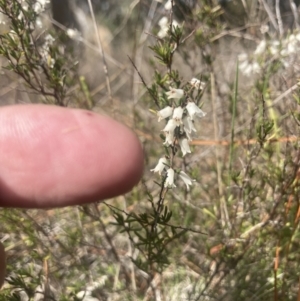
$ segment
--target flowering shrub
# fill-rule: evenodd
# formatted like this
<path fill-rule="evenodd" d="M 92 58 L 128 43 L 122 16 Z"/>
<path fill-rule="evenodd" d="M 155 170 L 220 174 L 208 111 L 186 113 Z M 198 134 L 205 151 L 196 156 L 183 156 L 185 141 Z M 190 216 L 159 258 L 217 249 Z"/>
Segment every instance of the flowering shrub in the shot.
<path fill-rule="evenodd" d="M 273 39 L 273 40 L 262 39 L 257 46 L 252 55 L 249 55 L 245 53 L 240 54 L 239 57 L 240 64 L 239 67 L 242 73 L 248 76 L 260 73 L 262 69 L 266 68 L 268 65 L 273 64 L 279 63 L 280 67 L 286 69 L 292 66 L 295 61 L 295 59 L 300 42 L 300 33 L 295 32 L 285 37 L 280 40 Z"/>
<path fill-rule="evenodd" d="M 168 97 L 168 99 L 173 99 L 179 102 L 180 106 L 174 108 L 168 105 L 157 113 L 159 121 L 170 117 L 163 131 L 165 135 L 165 140 L 164 145 L 171 148 L 172 153 L 176 154 L 176 147 L 175 149 L 176 142 L 180 146 L 183 156 L 191 152 L 188 141 L 192 141 L 191 135 L 192 131 L 196 131 L 194 124 L 194 117 L 197 116 L 201 118 L 207 115 L 192 101 L 190 101 L 188 96 L 184 96 L 184 90 L 180 89 L 170 88 L 170 91 L 165 93 Z M 174 171 L 170 163 L 168 157 L 159 159 L 158 165 L 150 171 L 158 172 L 161 175 L 164 168 L 171 167 L 167 171 L 167 176 L 165 182 L 165 187 L 176 187 L 174 184 Z M 178 174 L 185 183 L 188 189 L 192 182 L 188 175 L 181 171 Z M 196 79 L 193 79 L 192 83 L 196 86 L 200 87 L 200 81 Z M 188 99 L 183 102 L 182 98 Z M 172 106 L 177 105 L 172 102 Z"/>
<path fill-rule="evenodd" d="M 12 103 L 21 91 L 24 98 L 36 102 L 105 111 L 123 120 L 137 132 L 144 146 L 146 161 L 145 175 L 139 186 L 124 196 L 101 203 L 49 211 L 0 209 L 1 239 L 8 252 L 8 272 L 4 287 L 0 294 L 0 301 L 52 299 L 50 300 L 223 300 L 296 300 L 299 294 L 299 242 L 300 208 L 299 203 L 300 175 L 299 146 L 300 104 L 298 56 L 299 33 L 295 31 L 279 39 L 247 28 L 229 29 L 224 22 L 222 8 L 213 1 L 155 1 L 148 3 L 125 1 L 101 1 L 103 12 L 100 19 L 110 24 L 116 40 L 124 31 L 125 48 L 134 45 L 128 64 L 120 58 L 126 51 L 114 40 L 111 48 L 118 51 L 111 60 L 119 72 L 108 73 L 106 80 L 111 83 L 112 99 L 109 105 L 105 105 L 110 97 L 102 91 L 107 84 L 102 82 L 93 90 L 77 67 L 82 58 L 66 41 L 85 44 L 98 54 L 102 52 L 90 43 L 86 43 L 84 35 L 71 28 L 60 31 L 44 28 L 44 20 L 47 16 L 47 1 L 0 0 L 0 24 L 8 27 L 0 34 L 1 73 L 1 98 L 13 84 L 17 91 L 10 98 Z M 138 52 L 139 42 L 150 46 L 151 56 L 146 49 Z M 138 86 L 132 72 L 132 64 L 143 85 Z M 114 94 L 119 88 L 123 93 L 120 101 Z M 100 72 L 93 61 L 90 71 Z M 127 81 L 139 87 L 136 94 Z M 109 5 L 116 7 L 116 12 L 109 11 Z M 255 12 L 258 6 L 250 5 Z M 138 101 L 130 102 L 135 95 Z M 239 76 L 244 72 L 249 78 Z"/>

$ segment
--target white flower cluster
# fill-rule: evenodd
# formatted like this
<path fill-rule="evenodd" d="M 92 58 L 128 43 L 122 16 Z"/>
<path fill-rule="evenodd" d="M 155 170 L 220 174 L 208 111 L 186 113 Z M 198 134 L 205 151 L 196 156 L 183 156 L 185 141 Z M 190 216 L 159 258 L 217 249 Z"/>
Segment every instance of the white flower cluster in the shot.
<path fill-rule="evenodd" d="M 158 24 L 160 28 L 159 33 L 158 31 L 157 35 L 159 38 L 163 38 L 167 36 L 168 31 L 170 27 L 170 23 L 168 18 L 165 16 L 159 20 Z M 164 8 L 166 11 L 170 11 L 172 8 L 172 2 L 171 0 L 167 0 L 165 4 L 164 3 Z M 173 19 L 172 22 L 172 26 L 175 27 L 180 26 L 178 22 L 177 21 Z M 162 0 L 157 0 L 157 2 L 162 2 Z M 174 4 L 175 6 L 175 3 Z"/>
<path fill-rule="evenodd" d="M 36 13 L 39 14 L 44 11 L 47 4 L 50 3 L 50 0 L 37 0 L 34 5 L 33 8 Z"/>
<path fill-rule="evenodd" d="M 157 35 L 159 38 L 163 38 L 166 37 L 169 29 L 170 24 L 168 18 L 165 16 L 159 20 L 158 24 L 160 27 L 160 29 Z M 172 26 L 175 27 L 179 26 L 179 23 L 175 20 L 172 21 Z"/>
<path fill-rule="evenodd" d="M 187 153 L 191 153 L 189 143 L 192 139 L 191 134 L 196 131 L 194 125 L 194 121 L 196 117 L 202 118 L 207 114 L 201 110 L 194 101 L 188 100 L 188 98 L 182 102 L 182 105 L 176 106 L 168 106 L 157 112 L 158 122 L 164 119 L 168 118 L 167 124 L 162 131 L 165 135 L 165 140 L 164 145 L 169 146 L 173 146 L 178 143 L 184 157 Z M 174 179 L 175 173 L 174 169 L 170 167 L 167 157 L 159 158 L 159 161 L 155 168 L 150 171 L 157 172 L 160 176 L 166 169 L 166 179 L 164 185 L 168 188 L 176 187 L 174 183 Z M 169 99 L 179 100 L 185 97 L 184 89 L 177 89 L 170 87 L 170 90 L 166 93 Z M 185 184 L 188 191 L 193 181 L 185 172 L 181 171 L 178 174 Z M 203 90 L 203 83 L 194 77 L 190 82 L 190 86 L 199 90 Z"/>
<path fill-rule="evenodd" d="M 300 33 L 294 33 L 281 40 L 274 40 L 268 41 L 264 39 L 258 44 L 252 56 L 245 53 L 240 54 L 238 57 L 240 63 L 239 68 L 245 76 L 250 76 L 261 71 L 261 66 L 259 62 L 266 62 L 266 56 L 269 55 L 271 59 L 273 57 L 278 57 L 285 68 L 289 67 L 292 63 L 293 59 L 293 55 L 297 55 L 300 44 Z"/>
<path fill-rule="evenodd" d="M 280 41 L 273 41 L 270 46 L 270 53 L 274 56 L 280 56 L 282 62 L 285 68 L 287 68 L 293 64 L 294 59 L 296 55 L 298 55 L 299 51 L 300 41 L 300 33 L 294 33 L 292 34 L 291 34 L 286 38 Z"/>
<path fill-rule="evenodd" d="M 54 67 L 55 62 L 54 58 L 52 58 L 50 54 L 49 47 L 54 44 L 55 38 L 50 34 L 49 34 L 45 37 L 45 41 L 43 45 L 42 46 L 41 51 L 40 53 L 46 62 L 49 67 L 52 68 Z"/>
<path fill-rule="evenodd" d="M 36 1 L 33 6 L 33 10 L 38 14 L 44 11 L 47 4 L 50 3 L 50 0 L 36 0 Z M 28 4 L 26 0 L 21 0 L 21 4 L 23 9 L 26 11 L 28 10 Z"/>
<path fill-rule="evenodd" d="M 258 74 L 260 72 L 261 68 L 255 57 L 252 58 L 252 61 L 246 53 L 243 53 L 238 56 L 239 64 L 239 68 L 242 73 L 247 76 L 250 76 L 254 74 Z"/>
<path fill-rule="evenodd" d="M 36 1 L 33 6 L 33 8 L 34 12 L 38 15 L 43 12 L 45 11 L 47 4 L 51 3 L 50 2 L 50 0 L 36 0 Z M 23 9 L 26 11 L 28 10 L 28 4 L 25 0 L 21 0 L 21 4 Z M 37 17 L 35 26 L 41 28 L 42 28 L 42 22 L 40 18 L 38 17 Z M 20 12 L 18 19 L 21 20 L 25 17 L 24 16 L 23 12 Z"/>

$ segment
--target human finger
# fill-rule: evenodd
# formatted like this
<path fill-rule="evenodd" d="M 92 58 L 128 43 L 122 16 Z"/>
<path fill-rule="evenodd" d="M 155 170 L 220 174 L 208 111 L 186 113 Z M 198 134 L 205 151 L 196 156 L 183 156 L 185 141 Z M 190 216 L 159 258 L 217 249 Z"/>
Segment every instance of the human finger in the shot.
<path fill-rule="evenodd" d="M 128 191 L 139 181 L 143 170 L 143 153 L 138 139 L 128 128 L 108 117 L 84 110 L 62 108 L 54 106 L 38 105 L 19 105 L 0 108 L 0 206 L 15 207 L 37 208 L 56 207 L 86 203 L 110 198 Z"/>

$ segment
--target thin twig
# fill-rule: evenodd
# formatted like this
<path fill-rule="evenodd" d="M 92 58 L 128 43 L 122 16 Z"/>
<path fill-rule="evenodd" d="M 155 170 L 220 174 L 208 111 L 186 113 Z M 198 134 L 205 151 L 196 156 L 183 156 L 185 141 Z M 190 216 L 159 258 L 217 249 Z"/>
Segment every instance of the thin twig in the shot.
<path fill-rule="evenodd" d="M 292 13 L 293 13 L 294 20 L 294 24 L 297 29 L 299 29 L 300 25 L 299 27 L 299 19 L 297 9 L 297 7 L 294 1 L 293 0 L 289 0 L 290 5 Z"/>
<path fill-rule="evenodd" d="M 163 223 L 161 224 L 169 227 L 173 227 L 174 228 L 183 230 L 188 231 L 195 233 L 206 235 L 208 235 L 208 234 L 188 227 L 178 226 L 176 226 L 171 224 L 165 223 Z M 109 209 L 115 211 L 113 210 L 120 212 L 129 217 L 131 214 L 119 208 L 105 202 L 102 203 L 107 206 Z"/>
<path fill-rule="evenodd" d="M 249 11 L 248 13 L 248 7 L 245 0 L 241 0 L 242 4 L 244 8 L 244 10 L 248 18 Z"/>
<path fill-rule="evenodd" d="M 142 65 L 143 55 L 144 45 L 148 37 L 147 32 L 149 32 L 151 27 L 152 22 L 153 20 L 157 5 L 157 1 L 153 0 L 149 9 L 149 10 L 142 33 L 138 42 L 137 49 L 135 55 L 134 61 L 136 66 L 135 69 L 140 69 Z M 138 99 L 139 85 L 133 85 L 133 103 L 137 105 Z M 137 74 L 135 73 L 134 72 L 133 83 L 137 83 Z"/>
<path fill-rule="evenodd" d="M 280 30 L 278 29 L 278 25 L 276 21 L 275 17 L 273 13 L 268 5 L 265 0 L 260 0 L 262 3 L 266 12 L 267 13 L 270 20 L 272 24 L 276 31 Z"/>
<path fill-rule="evenodd" d="M 283 35 L 283 24 L 281 16 L 280 8 L 280 4 L 279 1 L 281 0 L 276 0 L 275 9 L 277 20 L 279 32 L 280 37 L 284 36 Z"/>
<path fill-rule="evenodd" d="M 77 37 L 73 39 L 79 42 L 86 46 L 88 48 L 96 52 L 101 54 L 101 49 L 100 49 L 86 39 L 80 35 L 80 36 Z M 44 17 L 45 19 L 50 22 L 63 31 L 68 35 L 67 31 L 68 29 L 67 27 L 53 19 L 54 18 L 47 18 L 45 15 Z M 122 69 L 126 66 L 121 63 L 106 53 L 105 59 L 119 68 Z"/>
<path fill-rule="evenodd" d="M 208 41 L 211 42 L 211 43 L 225 36 L 231 36 L 238 37 L 259 42 L 260 40 L 255 37 L 252 36 L 254 35 L 246 34 L 244 33 L 245 29 L 247 29 L 250 27 L 258 27 L 262 25 L 259 23 L 254 23 L 256 24 L 252 24 L 240 27 L 230 30 L 225 30 L 223 31 L 219 34 L 213 37 Z"/>
<path fill-rule="evenodd" d="M 131 261 L 129 265 L 129 268 L 131 272 L 130 277 L 131 275 L 131 283 L 132 289 L 135 293 L 137 289 L 136 281 L 135 270 L 135 268 L 134 263 Z M 133 258 L 133 256 L 132 243 L 130 238 L 128 235 L 128 249 L 129 257 L 132 258 Z M 124 204 L 124 210 L 126 213 L 127 205 L 126 198 L 124 197 L 123 196 Z M 123 212 L 124 219 L 125 221 L 126 216 Z"/>
<path fill-rule="evenodd" d="M 194 140 L 189 144 L 192 145 L 205 145 L 212 146 L 216 145 L 225 146 L 230 146 L 231 142 L 232 141 L 224 140 Z M 266 140 L 265 143 L 276 143 L 291 142 L 295 142 L 300 140 L 300 138 L 295 136 L 296 137 L 287 137 L 275 138 L 271 138 Z M 259 143 L 260 142 L 256 139 L 251 139 L 247 140 L 236 140 L 234 141 L 234 145 L 251 145 Z"/>
<path fill-rule="evenodd" d="M 144 79 L 139 71 L 137 67 L 133 61 L 130 57 L 129 55 L 128 57 L 129 59 L 137 73 L 142 82 L 144 86 L 147 90 L 148 92 L 152 97 L 155 102 L 155 104 L 156 104 L 158 108 L 160 108 L 158 102 L 158 101 L 155 96 L 152 92 L 148 87 Z"/>
<path fill-rule="evenodd" d="M 220 205 L 221 221 L 223 229 L 224 229 L 226 225 L 227 227 L 231 228 L 230 222 L 229 219 L 228 211 L 224 195 L 223 185 L 221 177 L 221 171 L 220 158 L 218 148 L 215 148 L 216 163 L 217 173 L 218 186 L 220 201 Z M 215 105 L 216 98 L 215 89 L 215 82 L 214 75 L 215 74 L 211 73 L 211 93 L 212 103 L 213 117 L 214 133 L 214 137 L 216 141 L 218 138 L 218 128 L 216 112 Z"/>
<path fill-rule="evenodd" d="M 234 137 L 235 137 L 234 133 L 236 114 L 237 99 L 238 87 L 238 70 L 239 72 L 238 65 L 239 61 L 237 59 L 236 71 L 236 75 L 234 87 L 234 94 L 232 106 L 232 114 L 231 131 L 231 135 L 230 154 L 229 169 L 230 173 L 232 169 L 233 156 L 234 142 Z"/>
<path fill-rule="evenodd" d="M 96 33 L 97 39 L 98 47 L 100 51 L 103 63 L 103 69 L 105 74 L 106 80 L 107 89 L 109 97 L 110 101 L 111 100 L 113 106 L 113 100 L 111 92 L 110 80 L 109 77 L 108 68 L 105 57 L 104 51 L 103 49 L 99 31 L 97 25 L 95 18 L 94 11 L 92 5 L 91 0 L 88 0 L 88 3 L 92 19 L 94 27 L 95 35 Z"/>

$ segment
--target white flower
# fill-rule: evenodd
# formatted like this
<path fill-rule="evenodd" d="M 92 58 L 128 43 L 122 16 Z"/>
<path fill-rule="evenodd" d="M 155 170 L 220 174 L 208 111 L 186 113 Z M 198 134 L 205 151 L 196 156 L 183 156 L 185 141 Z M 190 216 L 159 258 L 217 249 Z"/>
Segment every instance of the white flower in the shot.
<path fill-rule="evenodd" d="M 158 37 L 162 39 L 162 38 L 166 37 L 168 31 L 168 27 L 164 27 L 166 28 L 160 29 L 160 30 L 157 34 Z"/>
<path fill-rule="evenodd" d="M 53 68 L 55 63 L 55 60 L 51 57 L 50 52 L 50 46 L 54 43 L 55 39 L 52 35 L 49 34 L 45 37 L 45 41 L 41 48 L 41 50 L 40 52 L 47 64 L 50 68 Z"/>
<path fill-rule="evenodd" d="M 45 9 L 46 4 L 47 4 L 51 1 L 47 0 L 37 0 L 33 7 L 34 11 L 38 14 L 44 11 Z"/>
<path fill-rule="evenodd" d="M 164 17 L 162 17 L 158 23 L 159 27 L 160 25 L 160 30 L 157 35 L 159 38 L 163 38 L 166 37 L 166 36 L 168 32 L 169 27 L 168 24 L 168 19 L 165 15 Z"/>
<path fill-rule="evenodd" d="M 172 6 L 172 2 L 173 1 L 169 0 L 165 3 L 164 8 L 167 10 L 171 10 Z"/>
<path fill-rule="evenodd" d="M 21 4 L 22 8 L 24 11 L 28 11 L 28 3 L 22 3 L 25 1 L 22 1 Z M 17 18 L 19 19 L 17 20 L 23 20 L 25 16 L 24 15 L 22 10 L 21 10 Z"/>
<path fill-rule="evenodd" d="M 298 46 L 298 41 L 295 35 L 293 34 L 291 34 L 287 39 L 283 40 L 282 45 L 283 48 L 280 53 L 283 56 L 288 56 L 292 54 L 296 53 Z"/>
<path fill-rule="evenodd" d="M 21 11 L 18 16 L 18 18 L 17 16 L 18 20 L 23 20 L 24 19 L 24 15 L 22 11 Z M 28 9 L 23 9 L 26 10 Z"/>
<path fill-rule="evenodd" d="M 163 17 L 159 20 L 158 25 L 162 28 L 168 25 L 168 18 L 165 16 Z"/>
<path fill-rule="evenodd" d="M 195 115 L 201 118 L 202 117 L 203 117 L 207 114 L 201 110 L 194 102 L 188 102 L 188 103 L 186 107 L 187 110 L 192 121 Z"/>
<path fill-rule="evenodd" d="M 173 115 L 172 119 L 173 118 L 178 126 L 181 124 L 182 124 L 182 119 L 183 111 L 184 111 L 182 107 L 178 107 L 174 109 Z"/>
<path fill-rule="evenodd" d="M 47 34 L 45 38 L 45 43 L 47 43 L 47 45 L 52 45 L 55 40 L 55 39 L 51 34 Z"/>
<path fill-rule="evenodd" d="M 157 35 L 159 38 L 163 38 L 167 36 L 168 31 L 170 27 L 169 25 L 170 25 L 168 18 L 165 16 L 163 17 L 162 17 L 158 23 L 159 27 L 160 25 L 160 30 Z M 172 26 L 175 27 L 179 26 L 179 23 L 175 20 L 172 21 Z"/>
<path fill-rule="evenodd" d="M 24 1 L 26 0 L 22 0 L 20 4 L 21 4 L 22 8 L 27 11 L 28 11 L 28 3 Z"/>
<path fill-rule="evenodd" d="M 184 157 L 187 153 L 191 153 L 191 152 L 188 141 L 186 138 L 182 138 L 184 139 L 179 139 L 179 144 L 181 148 L 181 150 L 183 154 Z"/>
<path fill-rule="evenodd" d="M 267 45 L 266 40 L 262 40 L 258 45 L 256 48 L 255 52 L 254 50 L 254 55 L 260 55 L 264 53 L 267 47 Z"/>
<path fill-rule="evenodd" d="M 35 25 L 36 23 L 36 27 L 41 28 L 43 27 L 43 24 L 41 18 L 37 17 L 36 21 Z"/>
<path fill-rule="evenodd" d="M 164 119 L 171 116 L 173 112 L 173 108 L 169 106 L 168 106 L 163 109 L 157 112 L 158 118 L 158 122 L 159 122 Z"/>
<path fill-rule="evenodd" d="M 166 167 L 167 167 L 168 161 L 165 157 L 161 158 L 160 158 L 158 162 L 158 163 L 155 168 L 150 170 L 150 171 L 155 172 L 157 172 L 160 176 L 161 174 Z"/>
<path fill-rule="evenodd" d="M 166 137 L 166 139 L 164 143 L 166 145 L 172 145 L 174 140 L 174 131 L 177 126 L 176 122 L 172 119 L 170 119 L 165 127 L 162 131 L 165 133 Z"/>
<path fill-rule="evenodd" d="M 50 68 L 52 69 L 53 68 L 55 63 L 55 59 L 54 59 L 49 55 L 47 59 L 47 63 Z"/>
<path fill-rule="evenodd" d="M 168 99 L 174 98 L 175 99 L 179 99 L 183 97 L 184 95 L 184 91 L 181 89 L 177 89 L 170 87 L 170 91 L 165 93 L 168 95 Z"/>
<path fill-rule="evenodd" d="M 179 174 L 179 176 L 183 181 L 186 186 L 187 190 L 189 190 L 189 186 L 191 186 L 193 181 L 194 182 L 196 181 L 192 179 L 184 172 L 182 170 Z"/>
<path fill-rule="evenodd" d="M 205 84 L 206 83 L 202 82 L 196 78 L 192 78 L 190 82 L 191 85 L 195 88 L 199 90 L 203 90 L 205 86 Z"/>
<path fill-rule="evenodd" d="M 251 66 L 253 75 L 255 73 L 259 73 L 261 69 L 259 64 L 257 62 L 253 62 Z"/>
<path fill-rule="evenodd" d="M 245 71 L 248 67 L 249 66 L 249 62 L 245 60 L 246 61 L 242 61 L 239 65 L 239 69 L 243 72 L 241 73 L 245 73 Z"/>
<path fill-rule="evenodd" d="M 256 62 L 251 63 L 249 62 L 244 61 L 243 63 L 239 65 L 239 69 L 241 70 L 244 75 L 249 76 L 250 76 L 256 73 L 259 73 L 261 69 L 259 64 Z"/>
<path fill-rule="evenodd" d="M 191 135 L 192 131 L 196 132 L 197 131 L 195 127 L 194 128 L 194 124 L 193 122 L 189 116 L 185 116 L 183 119 L 183 130 L 185 133 L 188 139 L 189 140 L 191 141 L 192 140 Z"/>
<path fill-rule="evenodd" d="M 249 76 L 255 73 L 259 73 L 260 71 L 260 67 L 258 63 L 254 61 L 251 63 L 248 58 L 248 55 L 244 53 L 243 53 L 238 56 L 239 63 L 240 61 L 239 68 L 244 75 Z"/>
<path fill-rule="evenodd" d="M 268 32 L 269 30 L 269 26 L 265 24 L 266 25 L 261 25 L 260 30 L 261 34 L 264 34 Z"/>
<path fill-rule="evenodd" d="M 174 132 L 169 132 L 164 134 L 166 135 L 165 139 L 166 138 L 164 143 L 163 144 L 167 146 L 172 145 L 173 145 L 174 141 Z"/>
<path fill-rule="evenodd" d="M 183 129 L 186 133 L 190 134 L 193 130 L 195 132 L 197 131 L 195 127 L 194 128 L 194 124 L 193 122 L 189 116 L 185 116 L 183 119 Z"/>
<path fill-rule="evenodd" d="M 177 27 L 181 26 L 177 21 L 173 19 L 172 24 L 173 27 Z"/>
<path fill-rule="evenodd" d="M 170 167 L 167 171 L 167 178 L 166 178 L 164 186 L 168 188 L 172 188 L 177 186 L 174 183 L 174 170 L 171 168 Z"/>
<path fill-rule="evenodd" d="M 169 132 L 174 132 L 175 129 L 177 125 L 176 122 L 172 119 L 170 119 L 163 130 L 162 131 L 166 133 Z"/>
<path fill-rule="evenodd" d="M 271 54 L 273 55 L 277 55 L 279 51 L 280 46 L 280 42 L 277 40 L 273 41 L 272 40 L 271 46 L 269 48 Z"/>
<path fill-rule="evenodd" d="M 66 33 L 71 39 L 76 40 L 80 40 L 81 37 L 80 32 L 75 29 L 75 30 L 71 28 L 68 28 L 66 32 Z"/>
<path fill-rule="evenodd" d="M 249 76 L 254 75 L 252 74 L 259 73 L 261 69 L 261 68 L 257 61 L 254 60 L 250 61 L 247 54 L 243 53 L 238 56 L 239 64 L 239 68 L 244 75 Z M 264 51 L 267 49 L 262 49 L 267 46 L 263 44 L 265 43 L 260 44 L 262 45 L 258 45 L 257 50 L 254 54 L 259 55 Z M 276 52 L 272 53 L 272 51 L 275 51 L 275 49 L 272 45 L 269 49 L 273 55 Z M 270 49 L 273 47 L 273 50 Z"/>

